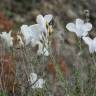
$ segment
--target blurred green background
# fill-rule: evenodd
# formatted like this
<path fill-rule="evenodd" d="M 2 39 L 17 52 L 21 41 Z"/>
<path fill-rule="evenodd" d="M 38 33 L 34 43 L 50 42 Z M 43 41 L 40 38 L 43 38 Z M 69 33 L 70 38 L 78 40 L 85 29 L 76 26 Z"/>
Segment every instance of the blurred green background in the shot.
<path fill-rule="evenodd" d="M 4 13 L 4 14 L 8 19 L 13 21 L 14 23 L 14 24 L 19 22 L 20 23 L 30 23 L 28 24 L 35 22 L 35 19 L 38 14 L 45 14 L 52 13 L 54 16 L 55 17 L 59 18 L 61 25 L 65 25 L 68 21 L 70 21 L 75 18 L 79 17 L 83 18 L 84 16 L 84 10 L 88 9 L 90 12 L 90 17 L 91 21 L 95 27 L 96 19 L 95 21 L 96 15 L 96 0 L 0 0 L 0 11 Z"/>

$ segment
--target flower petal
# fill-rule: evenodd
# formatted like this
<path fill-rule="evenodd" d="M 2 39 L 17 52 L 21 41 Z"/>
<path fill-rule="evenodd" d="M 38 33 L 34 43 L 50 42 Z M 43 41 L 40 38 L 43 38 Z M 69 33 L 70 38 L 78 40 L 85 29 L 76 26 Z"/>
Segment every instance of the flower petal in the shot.
<path fill-rule="evenodd" d="M 9 32 L 2 32 L 2 34 L 0 34 L 0 36 L 3 40 L 4 38 L 4 43 L 6 47 L 12 47 L 13 45 L 13 40 L 12 42 L 13 38 L 11 37 L 11 33 Z"/>
<path fill-rule="evenodd" d="M 67 29 L 71 32 L 76 32 L 76 28 L 74 23 L 68 23 L 66 26 Z"/>
<path fill-rule="evenodd" d="M 37 79 L 37 74 L 35 73 L 31 73 L 30 76 L 29 81 L 31 81 L 32 85 Z"/>
<path fill-rule="evenodd" d="M 43 25 L 44 23 L 44 18 L 41 14 L 37 16 L 36 20 L 38 24 Z"/>
<path fill-rule="evenodd" d="M 25 45 L 28 45 L 30 43 L 32 36 L 32 32 L 31 28 L 27 25 L 22 25 L 21 28 L 21 33 L 24 35 Z"/>
<path fill-rule="evenodd" d="M 43 84 L 46 82 L 41 78 L 31 87 L 34 88 L 43 88 Z"/>
<path fill-rule="evenodd" d="M 36 42 L 38 45 L 37 55 L 41 55 L 42 54 L 43 44 L 39 41 Z"/>
<path fill-rule="evenodd" d="M 49 14 L 44 16 L 44 20 L 48 22 L 48 23 L 53 19 L 53 15 Z"/>
<path fill-rule="evenodd" d="M 84 37 L 88 35 L 88 31 L 84 31 L 86 32 L 83 32 L 82 36 Z"/>
<path fill-rule="evenodd" d="M 94 53 L 95 50 L 93 46 L 89 46 L 89 51 L 90 53 Z"/>
<path fill-rule="evenodd" d="M 96 36 L 93 40 L 93 46 L 96 53 Z"/>
<path fill-rule="evenodd" d="M 87 44 L 89 47 L 92 43 L 92 39 L 89 37 L 83 37 L 82 39 L 84 40 L 85 44 Z"/>
<path fill-rule="evenodd" d="M 82 29 L 83 24 L 84 26 L 84 21 L 82 19 L 78 18 L 77 20 L 76 18 L 76 28 L 80 30 L 81 29 Z"/>
<path fill-rule="evenodd" d="M 83 27 L 82 25 L 84 31 L 90 31 L 92 28 L 92 24 L 90 23 L 85 23 Z"/>
<path fill-rule="evenodd" d="M 85 43 L 86 44 L 90 47 L 89 48 L 90 53 L 93 53 L 95 50 L 93 44 L 93 40 L 89 37 L 83 37 L 83 39 Z"/>

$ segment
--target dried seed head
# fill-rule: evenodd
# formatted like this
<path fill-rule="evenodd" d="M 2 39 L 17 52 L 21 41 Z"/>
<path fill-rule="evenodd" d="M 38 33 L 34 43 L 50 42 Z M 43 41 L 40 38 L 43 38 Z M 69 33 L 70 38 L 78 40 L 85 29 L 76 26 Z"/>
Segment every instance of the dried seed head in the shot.
<path fill-rule="evenodd" d="M 85 20 L 85 22 L 89 22 L 90 21 L 89 16 L 90 18 L 90 14 L 89 10 L 84 10 Z"/>

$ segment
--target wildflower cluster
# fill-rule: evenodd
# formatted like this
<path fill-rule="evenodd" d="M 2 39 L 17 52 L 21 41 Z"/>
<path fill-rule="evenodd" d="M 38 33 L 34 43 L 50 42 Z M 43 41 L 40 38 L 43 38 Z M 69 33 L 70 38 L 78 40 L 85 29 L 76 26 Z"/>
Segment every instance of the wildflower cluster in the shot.
<path fill-rule="evenodd" d="M 96 36 L 93 40 L 88 36 L 88 32 L 91 31 L 92 27 L 92 24 L 89 22 L 84 22 L 84 20 L 77 18 L 79 19 L 76 19 L 75 23 L 68 23 L 66 26 L 66 27 L 69 31 L 74 32 L 77 36 L 78 37 L 82 39 L 83 39 L 83 40 L 85 43 L 86 44 L 89 46 L 89 52 L 92 53 L 96 52 Z"/>
<path fill-rule="evenodd" d="M 52 34 L 53 29 L 51 28 L 53 28 L 51 24 L 50 26 L 50 22 L 52 21 L 53 17 L 53 15 L 49 14 L 47 15 L 46 15 L 43 17 L 42 15 L 38 15 L 36 19 L 36 22 L 38 23 L 31 25 L 25 25 L 25 24 L 20 27 L 20 31 L 16 32 L 11 32 L 13 31 L 7 32 L 2 32 L 2 34 L 0 34 L 0 36 L 4 41 L 5 46 L 8 48 L 16 46 L 14 47 L 18 48 L 25 47 L 29 45 L 32 45 L 30 46 L 35 47 L 37 44 L 39 48 L 38 47 L 37 53 L 38 55 L 42 55 L 42 54 L 46 56 L 50 55 L 49 54 L 48 49 L 48 41 L 49 43 L 48 39 L 51 32 Z"/>
<path fill-rule="evenodd" d="M 31 45 L 31 47 L 36 47 L 34 46 L 38 45 L 37 55 L 42 55 L 49 56 L 50 54 L 48 49 L 49 47 L 49 39 L 50 35 L 53 31 L 53 25 L 49 23 L 53 20 L 53 15 L 49 14 L 48 15 L 42 16 L 43 15 L 38 15 L 36 19 L 36 24 L 31 25 L 27 25 L 25 24 L 21 26 L 19 31 L 17 32 L 9 31 L 11 32 L 2 32 L 0 35 L 0 36 L 4 41 L 4 45 L 8 48 L 10 49 L 10 47 L 15 48 L 13 47 L 17 48 L 21 48 Z M 86 22 L 83 20 L 79 18 L 75 20 L 76 21 L 72 23 L 68 23 L 66 26 L 66 27 L 68 30 L 69 31 L 74 32 L 77 36 L 78 37 L 84 41 L 89 47 L 90 54 L 91 53 L 92 53 L 96 52 L 96 36 L 93 40 L 88 36 L 88 32 L 91 31 L 92 27 L 92 24 L 89 22 L 88 21 Z M 42 79 L 44 78 L 38 78 L 37 74 L 33 72 L 29 75 L 29 79 L 28 79 L 31 84 L 33 89 L 38 88 L 43 88 L 43 86 L 45 82 L 46 81 Z M 61 66 L 62 68 L 64 67 L 62 66 Z M 62 65 L 64 65 L 63 63 Z"/>

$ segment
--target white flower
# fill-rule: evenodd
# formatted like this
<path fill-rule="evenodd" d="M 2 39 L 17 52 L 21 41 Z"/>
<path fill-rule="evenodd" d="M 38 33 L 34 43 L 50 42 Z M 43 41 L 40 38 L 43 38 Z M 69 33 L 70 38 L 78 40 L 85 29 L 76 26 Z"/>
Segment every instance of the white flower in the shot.
<path fill-rule="evenodd" d="M 44 81 L 41 77 L 32 87 L 33 88 L 43 88 Z"/>
<path fill-rule="evenodd" d="M 92 28 L 92 24 L 87 22 L 85 24 L 83 20 L 78 18 L 79 19 L 76 19 L 75 23 L 68 23 L 66 26 L 67 29 L 72 32 L 76 33 L 77 36 L 81 38 L 82 37 L 87 35 L 88 34 L 88 30 L 89 32 Z"/>
<path fill-rule="evenodd" d="M 84 42 L 89 46 L 89 50 L 91 54 L 92 53 L 96 52 L 96 36 L 93 40 L 89 37 L 83 37 Z"/>
<path fill-rule="evenodd" d="M 0 36 L 4 41 L 4 43 L 7 49 L 11 47 L 20 48 L 22 46 L 24 46 L 23 40 L 22 40 L 21 36 L 17 33 L 11 31 L 9 32 L 2 32 L 2 34 L 0 34 Z"/>
<path fill-rule="evenodd" d="M 8 48 L 13 46 L 13 38 L 11 37 L 11 33 L 12 31 L 8 32 L 9 33 L 5 32 L 2 32 L 2 34 L 0 34 L 0 36 L 4 41 L 5 46 L 8 47 Z"/>
<path fill-rule="evenodd" d="M 20 32 L 23 34 L 25 45 L 27 45 L 31 42 L 32 36 L 32 31 L 29 27 L 28 25 L 22 25 L 21 28 Z M 34 35 L 34 34 L 33 33 L 33 35 Z"/>
<path fill-rule="evenodd" d="M 30 76 L 29 81 L 31 81 L 32 85 L 37 79 L 37 74 L 35 73 L 31 73 Z"/>
<path fill-rule="evenodd" d="M 29 26 L 27 25 L 22 25 L 21 27 L 21 31 L 20 31 L 23 35 L 25 43 L 25 45 L 27 45 L 31 43 L 31 42 L 33 38 L 35 42 L 35 39 L 37 41 L 38 40 L 39 41 L 41 36 L 42 30 L 38 25 L 39 24 L 36 24 L 32 25 Z"/>
<path fill-rule="evenodd" d="M 50 33 L 47 31 L 52 31 L 52 26 L 49 25 L 50 21 L 53 19 L 53 15 L 49 14 L 44 16 L 44 17 L 40 14 L 39 16 L 38 14 L 36 21 L 37 21 L 37 25 L 38 23 L 40 28 L 41 26 L 42 32 L 47 32 Z"/>
<path fill-rule="evenodd" d="M 47 43 L 45 44 L 46 46 L 45 47 L 48 45 L 48 39 L 46 34 L 46 32 L 44 37 L 43 33 L 44 34 L 44 32 L 42 32 L 42 29 L 37 25 L 39 24 L 35 24 L 30 26 L 26 25 L 22 25 L 21 27 L 21 31 L 19 31 L 23 34 L 26 47 L 28 44 L 31 44 L 32 47 L 36 47 L 34 46 L 38 45 L 37 55 L 42 55 L 42 54 L 46 56 L 50 55 L 48 54 L 50 53 L 46 50 L 45 52 L 45 48 L 42 48 L 44 47 L 43 42 Z M 42 40 L 42 43 L 39 41 Z"/>
<path fill-rule="evenodd" d="M 49 54 L 48 49 L 47 51 L 48 47 L 48 43 L 49 41 L 48 40 L 49 32 L 53 31 L 52 30 L 52 26 L 49 25 L 50 21 L 54 18 L 53 17 L 50 13 L 49 15 L 45 15 L 44 18 L 42 15 L 38 15 L 36 20 L 37 22 L 37 24 L 31 25 L 30 26 L 26 25 L 22 25 L 21 28 L 21 32 L 23 35 L 25 43 L 25 45 L 31 44 L 33 48 L 34 47 L 37 45 L 39 46 L 37 53 L 39 55 L 44 54 L 42 55 L 48 56 Z"/>
<path fill-rule="evenodd" d="M 32 83 L 30 84 L 34 84 L 32 86 L 33 90 L 35 88 L 43 88 L 43 84 L 46 82 L 41 78 L 37 79 L 37 74 L 35 73 L 31 73 L 30 76 L 29 81 Z"/>
<path fill-rule="evenodd" d="M 32 39 L 31 42 L 32 47 L 36 47 L 34 46 L 38 45 L 37 55 L 38 55 L 41 56 L 39 55 L 49 56 L 49 53 L 47 49 L 45 49 L 47 48 L 42 46 L 44 46 L 40 41 Z"/>

